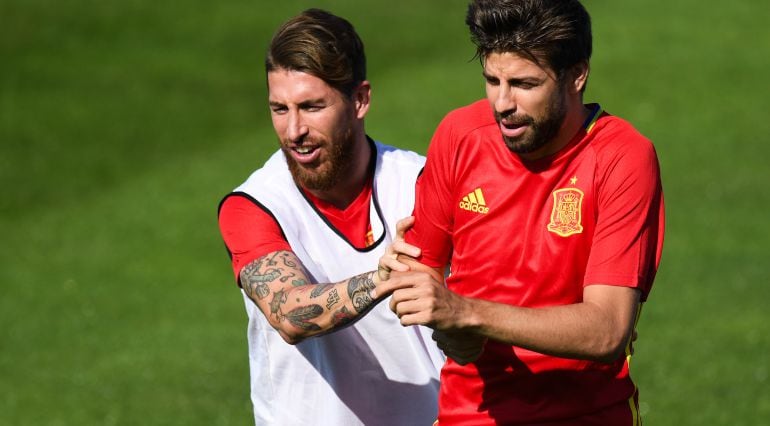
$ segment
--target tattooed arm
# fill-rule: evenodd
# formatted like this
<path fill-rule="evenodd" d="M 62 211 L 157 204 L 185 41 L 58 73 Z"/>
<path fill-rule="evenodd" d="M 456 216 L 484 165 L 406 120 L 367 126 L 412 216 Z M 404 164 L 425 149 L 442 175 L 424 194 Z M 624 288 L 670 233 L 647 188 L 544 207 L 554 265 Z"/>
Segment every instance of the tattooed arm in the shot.
<path fill-rule="evenodd" d="M 299 260 L 292 251 L 275 251 L 255 260 L 245 266 L 240 273 L 240 283 L 245 293 L 258 306 L 269 322 L 279 333 L 287 343 L 295 344 L 308 337 L 333 331 L 348 324 L 362 315 L 387 293 L 372 299 L 370 292 L 379 280 L 375 271 L 364 273 L 336 283 L 311 284 Z"/>

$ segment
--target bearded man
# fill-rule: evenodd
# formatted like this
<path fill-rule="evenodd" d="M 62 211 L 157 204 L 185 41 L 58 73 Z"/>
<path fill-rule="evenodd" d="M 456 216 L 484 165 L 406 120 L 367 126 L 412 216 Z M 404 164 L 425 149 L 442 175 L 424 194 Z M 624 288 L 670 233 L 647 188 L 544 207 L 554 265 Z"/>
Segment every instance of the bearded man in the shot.
<path fill-rule="evenodd" d="M 639 425 L 638 392 L 629 372 L 632 329 L 651 290 L 662 251 L 664 228 L 664 205 L 658 160 L 652 143 L 626 121 L 603 110 L 597 103 L 584 103 L 583 94 L 588 80 L 592 41 L 590 15 L 578 0 L 472 0 L 466 20 L 481 63 L 487 98 L 450 112 L 439 125 L 429 147 L 425 168 L 418 181 L 413 226 L 404 241 L 423 250 L 417 258 L 384 256 L 381 261 L 383 271 L 398 270 L 379 291 L 393 291 L 390 304 L 405 326 L 427 325 L 435 329 L 439 345 L 449 358 L 441 373 L 439 425 Z M 451 274 L 444 280 L 444 270 L 451 261 Z"/>
<path fill-rule="evenodd" d="M 234 274 L 243 294 L 249 319 L 248 332 L 252 398 L 256 425 L 432 425 L 437 413 L 438 373 L 444 358 L 422 326 L 402 327 L 385 305 L 376 303 L 389 294 L 383 291 L 374 298 L 370 294 L 380 283 L 374 267 L 392 239 L 397 219 L 408 215 L 413 208 L 415 180 L 425 161 L 421 156 L 373 141 L 365 133 L 364 118 L 369 108 L 371 87 L 367 80 L 363 44 L 349 22 L 322 10 L 310 9 L 284 23 L 274 35 L 266 56 L 268 99 L 273 124 L 281 149 L 220 203 L 219 227 L 231 258 Z"/>

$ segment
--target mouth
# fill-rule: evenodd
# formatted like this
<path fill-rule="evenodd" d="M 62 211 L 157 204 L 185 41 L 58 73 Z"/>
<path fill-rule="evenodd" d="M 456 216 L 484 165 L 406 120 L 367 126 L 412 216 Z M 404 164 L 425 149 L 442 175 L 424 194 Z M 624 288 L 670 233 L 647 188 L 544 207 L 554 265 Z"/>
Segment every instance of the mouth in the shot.
<path fill-rule="evenodd" d="M 518 122 L 503 120 L 499 121 L 499 127 L 504 137 L 515 138 L 520 136 L 529 128 L 529 123 L 523 122 Z"/>
<path fill-rule="evenodd" d="M 311 146 L 304 145 L 300 146 L 290 146 L 287 150 L 295 161 L 299 163 L 304 165 L 312 163 L 318 160 L 320 156 L 321 152 L 320 146 Z"/>

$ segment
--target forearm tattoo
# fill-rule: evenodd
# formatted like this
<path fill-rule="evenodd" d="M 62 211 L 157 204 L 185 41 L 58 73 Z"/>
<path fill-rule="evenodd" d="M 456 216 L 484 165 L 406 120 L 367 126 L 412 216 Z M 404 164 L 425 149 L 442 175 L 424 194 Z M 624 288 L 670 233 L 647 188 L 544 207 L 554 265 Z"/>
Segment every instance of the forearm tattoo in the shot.
<path fill-rule="evenodd" d="M 296 308 L 287 313 L 285 317 L 291 324 L 299 328 L 310 331 L 317 331 L 322 330 L 320 326 L 309 321 L 318 317 L 323 314 L 324 310 L 320 305 L 309 305 Z"/>
<path fill-rule="evenodd" d="M 304 277 L 305 273 L 292 252 L 280 251 L 262 257 L 246 265 L 240 273 L 241 284 L 247 295 L 265 309 L 270 311 L 264 313 L 278 322 L 286 321 L 294 327 L 306 331 L 315 332 L 324 330 L 320 324 L 331 322 L 333 328 L 348 324 L 371 307 L 374 301 L 369 294 L 375 286 L 373 280 L 373 272 L 362 274 L 336 284 L 328 283 L 310 285 Z M 344 298 L 345 284 L 353 308 L 352 311 Z M 267 300 L 272 292 L 272 299 Z"/>
<path fill-rule="evenodd" d="M 321 295 L 327 290 L 334 287 L 336 285 L 332 284 L 317 284 L 313 289 L 311 293 L 310 298 L 315 298 Z"/>
<path fill-rule="evenodd" d="M 330 290 L 327 300 L 326 308 L 329 310 L 338 302 L 340 301 L 340 297 L 339 297 L 337 289 L 333 289 L 331 292 Z"/>
<path fill-rule="evenodd" d="M 359 313 L 361 313 L 368 309 L 372 305 L 373 301 L 370 295 L 370 291 L 375 287 L 372 277 L 375 272 L 370 272 L 350 278 L 348 285 L 348 294 L 355 310 Z"/>
<path fill-rule="evenodd" d="M 352 321 L 356 317 L 347 307 L 343 306 L 341 309 L 335 312 L 332 317 L 332 323 L 334 327 L 342 326 Z"/>

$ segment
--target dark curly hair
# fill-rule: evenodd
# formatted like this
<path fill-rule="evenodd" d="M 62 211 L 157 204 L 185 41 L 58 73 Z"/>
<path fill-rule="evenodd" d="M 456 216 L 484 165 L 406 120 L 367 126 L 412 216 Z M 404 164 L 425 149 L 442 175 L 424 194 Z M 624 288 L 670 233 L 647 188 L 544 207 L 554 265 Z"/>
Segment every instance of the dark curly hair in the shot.
<path fill-rule="evenodd" d="M 469 4 L 466 19 L 471 35 L 471 39 L 477 48 L 476 55 L 482 62 L 491 53 L 511 52 L 529 59 L 541 66 L 546 66 L 552 70 L 560 77 L 573 66 L 582 62 L 588 63 L 592 52 L 592 37 L 590 15 L 578 0 L 474 0 Z"/>

